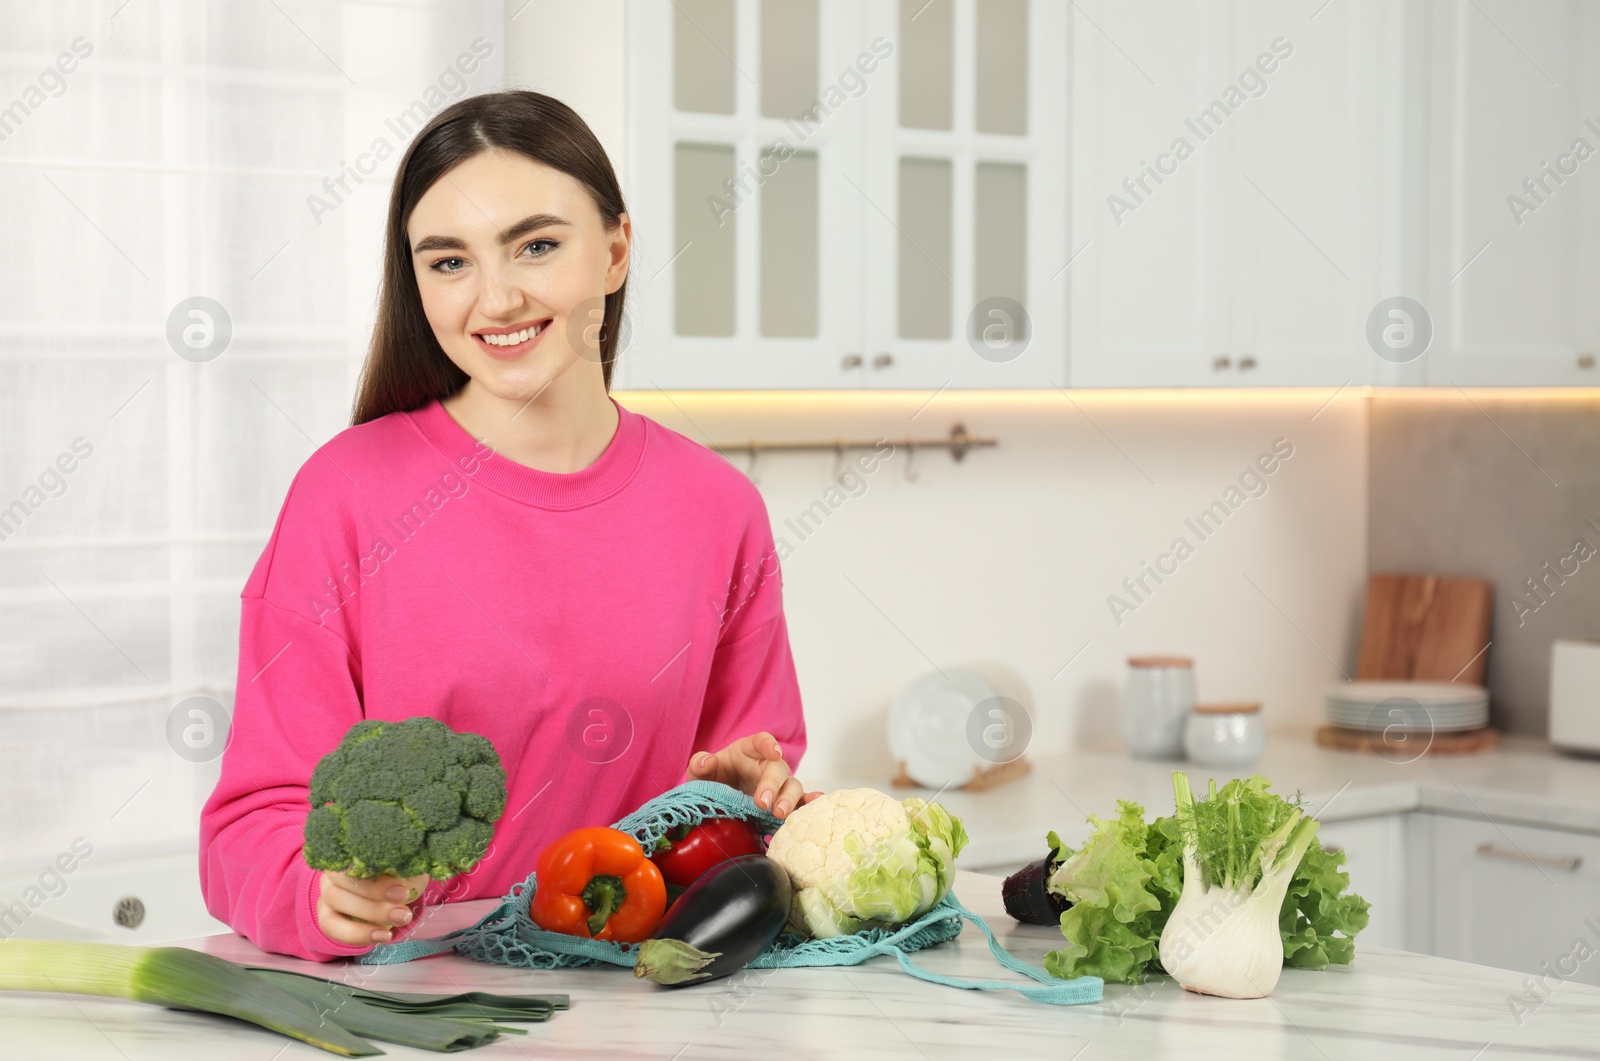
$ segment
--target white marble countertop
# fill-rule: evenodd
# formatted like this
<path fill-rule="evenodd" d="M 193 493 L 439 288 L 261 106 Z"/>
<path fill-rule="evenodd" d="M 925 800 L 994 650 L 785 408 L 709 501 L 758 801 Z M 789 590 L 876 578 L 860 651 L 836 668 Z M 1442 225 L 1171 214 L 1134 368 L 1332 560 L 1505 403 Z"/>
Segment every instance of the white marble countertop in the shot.
<path fill-rule="evenodd" d="M 1426 755 L 1409 762 L 1394 761 L 1377 754 L 1340 751 L 1317 747 L 1310 732 L 1270 734 L 1266 753 L 1254 766 L 1236 770 L 1204 768 L 1191 763 L 1136 760 L 1120 749 L 1031 756 L 1032 772 L 989 791 L 970 793 L 954 789 L 937 793 L 938 801 L 963 819 L 971 841 L 959 859 L 961 866 L 980 869 L 1030 861 L 1046 854 L 1045 833 L 1053 828 L 1069 843 L 1080 843 L 1088 836 L 1087 815 L 1113 816 L 1118 798 L 1141 802 L 1149 818 L 1173 812 L 1172 770 L 1185 769 L 1197 791 L 1204 791 L 1205 781 L 1259 773 L 1271 779 L 1275 792 L 1304 794 L 1310 814 L 1327 823 L 1415 809 L 1600 834 L 1600 761 L 1557 753 L 1544 741 L 1518 737 L 1504 738 L 1500 747 L 1484 754 Z M 903 796 L 935 794 L 922 788 L 890 789 L 887 778 L 814 778 L 801 773 L 809 788 L 876 787 Z"/>
<path fill-rule="evenodd" d="M 479 989 L 512 993 L 568 993 L 572 1008 L 476 1051 L 482 1057 L 641 1058 L 890 1058 L 1061 1057 L 1305 1058 L 1320 1061 L 1398 1057 L 1465 1060 L 1513 1055 L 1565 1058 L 1599 1058 L 1600 988 L 1563 983 L 1519 1025 L 1507 1000 L 1524 992 L 1521 974 L 1358 944 L 1356 963 L 1322 972 L 1287 969 L 1269 999 L 1238 1001 L 1192 995 L 1161 976 L 1137 987 L 1109 985 L 1100 1004 L 1069 1007 L 1044 1006 L 1008 992 L 968 992 L 915 980 L 886 957 L 851 968 L 754 971 L 692 988 L 663 989 L 636 980 L 619 968 L 531 972 L 480 964 L 452 954 L 396 966 L 322 965 L 262 954 L 240 937 L 222 934 L 186 944 L 236 960 L 294 969 L 332 978 L 358 977 L 380 989 L 440 992 Z M 46 1058 L 286 1060 L 335 1056 L 239 1022 L 108 999 L 0 994 L 0 1058 L 36 1061 Z M 1035 963 L 1061 942 L 1057 929 L 1017 925 L 1002 912 L 998 879 L 961 871 L 955 889 L 964 904 L 985 917 L 1012 953 Z M 1012 979 L 990 956 L 981 933 L 969 924 L 960 938 L 919 953 L 917 961 L 938 972 L 971 978 Z M 471 922 L 493 903 L 479 901 L 431 910 L 418 930 L 434 935 Z M 384 1044 L 391 1057 L 434 1056 Z"/>

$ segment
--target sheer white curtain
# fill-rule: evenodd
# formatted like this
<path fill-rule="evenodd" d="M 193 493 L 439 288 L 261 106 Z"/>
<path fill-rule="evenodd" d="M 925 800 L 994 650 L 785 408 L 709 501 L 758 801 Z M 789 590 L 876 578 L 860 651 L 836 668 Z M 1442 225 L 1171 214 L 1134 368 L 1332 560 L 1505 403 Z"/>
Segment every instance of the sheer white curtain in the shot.
<path fill-rule="evenodd" d="M 384 213 L 395 164 L 421 123 L 462 95 L 501 88 L 505 11 L 501 0 L 210 0 L 0 0 L 0 492 L 0 863 L 25 865 L 56 854 L 81 835 L 102 851 L 193 845 L 197 810 L 216 779 L 220 741 L 207 748 L 203 697 L 231 710 L 241 588 L 268 535 L 293 473 L 320 444 L 344 427 L 373 314 Z"/>

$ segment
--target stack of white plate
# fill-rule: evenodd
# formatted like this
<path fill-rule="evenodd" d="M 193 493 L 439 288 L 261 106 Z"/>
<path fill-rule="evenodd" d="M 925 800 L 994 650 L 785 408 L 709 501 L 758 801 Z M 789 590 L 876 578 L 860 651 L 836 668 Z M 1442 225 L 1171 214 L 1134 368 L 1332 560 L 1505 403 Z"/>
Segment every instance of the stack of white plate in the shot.
<path fill-rule="evenodd" d="M 1460 683 L 1406 681 L 1352 681 L 1329 686 L 1324 695 L 1326 720 L 1336 726 L 1355 730 L 1385 731 L 1398 724 L 1414 729 L 1425 728 L 1431 732 L 1459 731 L 1481 728 L 1489 723 L 1489 697 L 1484 686 Z"/>

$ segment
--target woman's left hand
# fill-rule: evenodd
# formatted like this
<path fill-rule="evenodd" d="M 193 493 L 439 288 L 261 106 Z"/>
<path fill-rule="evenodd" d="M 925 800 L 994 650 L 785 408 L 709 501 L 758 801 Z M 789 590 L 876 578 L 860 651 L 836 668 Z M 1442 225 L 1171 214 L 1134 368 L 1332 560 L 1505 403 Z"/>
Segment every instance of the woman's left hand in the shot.
<path fill-rule="evenodd" d="M 765 731 L 738 739 L 716 753 L 696 752 L 691 756 L 686 774 L 687 780 L 711 780 L 736 788 L 752 796 L 758 805 L 780 819 L 786 818 L 792 809 L 821 795 L 820 791 L 806 793 L 800 781 L 792 776 L 776 739 Z"/>

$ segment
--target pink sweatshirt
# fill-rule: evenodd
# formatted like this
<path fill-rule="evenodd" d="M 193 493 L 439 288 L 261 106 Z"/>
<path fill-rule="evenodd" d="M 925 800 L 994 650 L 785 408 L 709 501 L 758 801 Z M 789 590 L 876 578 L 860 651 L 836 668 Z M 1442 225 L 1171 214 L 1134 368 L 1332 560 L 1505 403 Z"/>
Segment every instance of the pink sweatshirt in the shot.
<path fill-rule="evenodd" d="M 805 728 L 781 600 L 781 580 L 767 512 L 756 488 L 721 456 L 621 406 L 618 431 L 596 463 L 571 475 L 538 471 L 493 453 L 435 402 L 342 431 L 308 459 L 290 486 L 276 526 L 243 591 L 236 700 L 219 782 L 201 812 L 199 877 L 208 910 L 264 950 L 323 961 L 368 951 L 329 939 L 316 923 L 319 877 L 300 857 L 309 778 L 316 763 L 356 721 L 428 715 L 492 741 L 508 773 L 509 800 L 485 859 L 470 873 L 428 886 L 424 903 L 502 896 L 531 872 L 542 846 L 575 827 L 609 824 L 682 780 L 690 755 L 766 729 L 776 737 L 792 770 L 805 750 Z"/>

